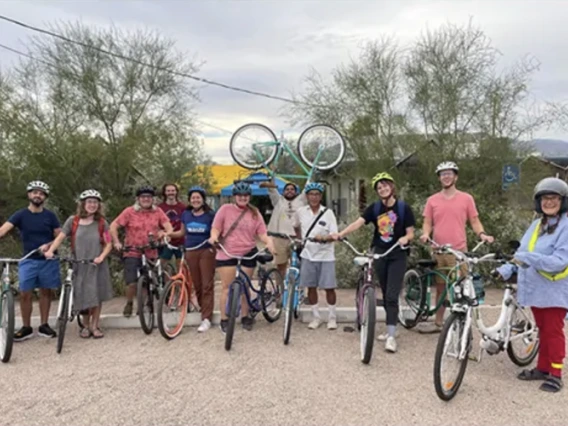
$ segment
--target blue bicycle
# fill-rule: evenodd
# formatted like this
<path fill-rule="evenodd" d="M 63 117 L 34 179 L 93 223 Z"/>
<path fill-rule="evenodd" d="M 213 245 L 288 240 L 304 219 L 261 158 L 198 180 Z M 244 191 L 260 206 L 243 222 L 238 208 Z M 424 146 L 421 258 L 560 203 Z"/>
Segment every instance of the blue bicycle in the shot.
<path fill-rule="evenodd" d="M 241 296 L 245 295 L 245 300 L 249 308 L 249 315 L 253 318 L 261 311 L 266 320 L 270 323 L 277 321 L 281 315 L 282 307 L 283 282 L 280 272 L 275 268 L 267 269 L 263 266 L 272 260 L 273 256 L 269 253 L 265 251 L 260 251 L 249 257 L 236 256 L 228 253 L 221 243 L 217 246 L 222 249 L 229 258 L 237 259 L 236 275 L 235 280 L 229 285 L 229 292 L 226 309 L 228 320 L 225 338 L 225 348 L 228 352 L 231 348 L 237 318 L 240 316 L 241 304 Z M 253 286 L 251 279 L 247 274 L 242 271 L 241 261 L 246 260 L 252 260 L 256 259 L 258 263 L 258 275 L 259 285 L 258 289 Z M 251 299 L 251 293 L 249 289 L 258 296 L 254 299 Z"/>
<path fill-rule="evenodd" d="M 277 233 L 269 232 L 268 236 L 289 240 L 291 244 L 291 260 L 284 279 L 283 304 L 285 308 L 284 328 L 283 339 L 285 346 L 289 343 L 291 332 L 293 318 L 297 319 L 299 315 L 298 313 L 299 307 L 303 302 L 305 297 L 305 292 L 299 287 L 300 267 L 300 259 L 297 251 L 301 247 L 302 241 L 293 236 Z"/>

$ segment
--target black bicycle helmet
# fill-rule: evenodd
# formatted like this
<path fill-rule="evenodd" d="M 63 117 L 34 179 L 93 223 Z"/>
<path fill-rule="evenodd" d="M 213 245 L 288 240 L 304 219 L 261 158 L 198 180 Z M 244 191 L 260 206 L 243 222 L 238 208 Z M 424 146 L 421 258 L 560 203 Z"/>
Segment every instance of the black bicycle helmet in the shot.
<path fill-rule="evenodd" d="M 238 182 L 233 186 L 233 190 L 232 191 L 233 195 L 252 195 L 252 189 L 250 185 L 248 183 L 244 182 Z"/>
<path fill-rule="evenodd" d="M 136 196 L 138 197 L 142 195 L 148 195 L 155 196 L 155 189 L 153 186 L 147 185 L 143 185 L 138 188 L 136 192 Z"/>

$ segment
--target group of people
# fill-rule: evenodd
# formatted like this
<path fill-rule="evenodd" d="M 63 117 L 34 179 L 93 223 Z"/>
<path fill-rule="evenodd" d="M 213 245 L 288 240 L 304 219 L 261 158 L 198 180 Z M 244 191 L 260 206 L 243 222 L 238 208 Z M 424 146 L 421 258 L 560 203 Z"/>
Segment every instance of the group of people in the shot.
<path fill-rule="evenodd" d="M 158 239 L 168 237 L 173 245 L 198 250 L 177 251 L 164 248 L 157 252 L 148 248 L 146 256 L 167 262 L 184 255 L 190 268 L 196 294 L 193 304 L 200 307 L 202 319 L 198 332 L 210 330 L 214 303 L 214 277 L 217 270 L 222 284 L 220 299 L 221 329 L 224 333 L 227 325 L 226 306 L 229 286 L 235 277 L 237 257 L 252 257 L 257 251 L 257 241 L 262 242 L 273 255 L 278 269 L 284 277 L 289 261 L 289 244 L 287 240 L 268 237 L 270 231 L 302 238 L 300 286 L 307 289 L 313 317 L 307 328 L 316 330 L 322 323 L 318 301 L 318 289 L 325 289 L 328 314 L 327 329 L 337 329 L 335 253 L 333 241 L 337 241 L 367 224 L 374 225 L 372 248 L 376 253 L 384 253 L 398 244 L 388 255 L 375 262 L 375 271 L 382 291 L 386 316 L 386 331 L 376 337 L 385 343 L 386 352 L 397 352 L 396 332 L 400 294 L 407 265 L 407 251 L 402 249 L 414 240 L 416 220 L 411 207 L 397 196 L 395 181 L 391 175 L 383 172 L 372 178 L 372 186 L 380 199 L 367 207 L 359 218 L 339 232 L 336 215 L 322 203 L 324 188 L 319 182 L 308 182 L 302 192 L 292 183 L 287 183 L 281 195 L 272 183 L 260 184 L 268 188 L 273 210 L 268 226 L 257 208 L 251 204 L 252 188 L 247 182 L 238 182 L 233 187 L 234 203 L 222 205 L 216 213 L 207 205 L 205 189 L 195 186 L 187 191 L 187 205 L 179 200 L 179 190 L 175 184 L 165 184 L 162 189 L 163 203 L 154 205 L 155 191 L 150 185 L 137 189 L 135 204 L 125 209 L 110 225 L 105 218 L 101 193 L 89 189 L 80 195 L 76 214 L 67 219 L 62 228 L 55 214 L 43 206 L 50 193 L 48 185 L 40 181 L 31 182 L 27 187 L 29 206 L 15 213 L 0 227 L 0 239 L 16 226 L 20 231 L 25 255 L 37 249 L 39 253 L 22 262 L 19 268 L 20 298 L 23 326 L 15 335 L 16 342 L 31 338 L 32 289 L 39 288 L 41 325 L 38 332 L 41 336 L 52 337 L 56 334 L 47 323 L 52 291 L 60 285 L 59 266 L 55 258 L 62 242 L 69 237 L 74 257 L 81 259 L 90 258 L 97 265 L 74 265 L 75 306 L 85 315 L 81 337 L 103 338 L 99 323 L 102 303 L 113 296 L 107 259 L 113 248 L 123 253 L 127 303 L 123 312 L 126 317 L 132 316 L 138 270 L 141 265 L 141 252 L 124 248 L 119 238 L 119 228 L 125 230 L 125 246 L 134 247 L 148 245 L 148 235 L 152 234 Z M 535 369 L 522 371 L 518 379 L 544 381 L 541 389 L 554 392 L 562 388 L 561 374 L 565 352 L 564 322 L 568 309 L 568 184 L 558 178 L 546 178 L 535 187 L 535 212 L 539 214 L 523 238 L 515 256 L 514 265 L 498 270 L 505 280 L 518 268 L 519 303 L 532 308 L 541 337 L 538 363 Z M 429 197 L 423 212 L 423 224 L 420 242 L 427 243 L 431 238 L 442 246 L 448 244 L 460 251 L 467 251 L 466 226 L 468 222 L 480 240 L 491 244 L 494 238 L 485 232 L 472 196 L 456 188 L 460 168 L 453 162 L 443 162 L 435 168 L 442 190 Z M 421 324 L 420 333 L 437 333 L 441 331 L 444 312 L 442 308 L 437 311 L 434 322 Z M 435 253 L 436 267 L 445 270 L 456 266 L 455 256 Z M 243 302 L 241 323 L 245 330 L 252 330 L 254 321 L 248 313 L 248 305 Z M 257 261 L 244 259 L 241 264 L 245 273 L 251 276 Z M 436 282 L 438 302 L 443 295 L 445 283 L 441 280 Z"/>

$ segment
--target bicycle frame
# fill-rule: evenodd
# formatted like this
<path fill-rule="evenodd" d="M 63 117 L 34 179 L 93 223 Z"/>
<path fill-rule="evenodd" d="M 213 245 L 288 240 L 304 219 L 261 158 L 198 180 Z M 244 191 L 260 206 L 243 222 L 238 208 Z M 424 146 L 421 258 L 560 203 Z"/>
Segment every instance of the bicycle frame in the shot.
<path fill-rule="evenodd" d="M 294 161 L 302 170 L 305 174 L 301 175 L 287 174 L 279 174 L 279 176 L 285 179 L 306 179 L 307 181 L 311 181 L 315 170 L 318 170 L 314 167 L 310 170 L 298 157 L 288 145 L 279 140 L 278 141 L 258 142 L 252 145 L 254 151 L 257 156 L 258 160 L 262 162 L 264 168 L 271 177 L 275 177 L 276 173 L 270 169 L 269 165 L 262 161 L 262 156 L 260 152 L 257 148 L 258 146 L 263 147 L 268 147 L 277 146 L 277 153 L 272 163 L 277 163 L 283 151 L 290 155 Z M 320 146 L 313 164 L 316 164 L 323 150 L 323 146 Z"/>

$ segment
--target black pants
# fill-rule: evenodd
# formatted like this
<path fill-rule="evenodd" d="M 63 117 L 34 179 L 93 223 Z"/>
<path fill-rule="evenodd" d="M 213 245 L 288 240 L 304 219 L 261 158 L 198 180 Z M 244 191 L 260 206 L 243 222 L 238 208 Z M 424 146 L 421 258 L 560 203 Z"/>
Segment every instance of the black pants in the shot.
<path fill-rule="evenodd" d="M 375 268 L 375 273 L 379 281 L 383 296 L 384 306 L 386 313 L 386 325 L 396 325 L 398 320 L 399 304 L 399 297 L 402 287 L 403 280 L 407 264 L 407 253 L 397 248 L 386 257 L 374 262 Z M 377 254 L 385 251 L 376 250 Z"/>

